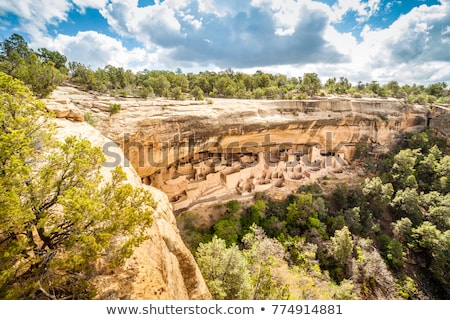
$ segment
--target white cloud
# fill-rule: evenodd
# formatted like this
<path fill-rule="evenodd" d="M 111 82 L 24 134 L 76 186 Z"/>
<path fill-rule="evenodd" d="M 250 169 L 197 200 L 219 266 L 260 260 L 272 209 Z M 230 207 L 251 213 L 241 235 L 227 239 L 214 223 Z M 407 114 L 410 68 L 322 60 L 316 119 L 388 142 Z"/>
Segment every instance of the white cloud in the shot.
<path fill-rule="evenodd" d="M 386 29 L 373 29 L 365 25 L 361 34 L 362 40 L 358 43 L 352 35 L 344 35 L 328 27 L 325 37 L 341 52 L 351 57 L 351 63 L 344 63 L 331 65 L 327 64 L 320 67 L 322 74 L 333 73 L 337 76 L 346 76 L 355 82 L 359 80 L 366 81 L 374 80 L 384 82 L 395 80 L 405 83 L 419 82 L 423 83 L 437 81 L 450 81 L 450 51 L 447 46 L 443 45 L 442 41 L 446 39 L 444 34 L 450 20 L 450 7 L 447 0 L 440 5 L 430 6 L 422 5 L 401 16 Z"/>
<path fill-rule="evenodd" d="M 214 64 L 221 67 L 246 67 L 258 65 L 270 65 L 296 63 L 315 61 L 340 61 L 343 57 L 322 37 L 329 21 L 326 5 L 310 0 L 300 1 L 258 0 L 248 1 L 186 0 L 182 1 L 168 0 L 143 7 L 137 7 L 137 0 L 112 0 L 100 11 L 111 27 L 120 35 L 133 38 L 145 44 L 147 48 L 161 47 L 173 49 L 169 58 L 177 63 L 188 64 L 195 62 L 207 65 Z"/>
<path fill-rule="evenodd" d="M 82 13 L 84 13 L 86 8 L 100 9 L 104 7 L 108 1 L 109 0 L 72 0 L 73 3 L 79 8 Z"/>
<path fill-rule="evenodd" d="M 402 62 L 419 62 L 438 60 L 442 60 L 450 61 L 450 52 L 444 46 L 439 45 L 442 35 L 442 29 L 447 26 L 450 18 L 450 7 L 447 3 L 439 6 L 437 5 L 431 7 L 423 5 L 412 10 L 408 14 L 401 16 L 388 28 L 381 30 L 366 30 L 362 32 L 363 44 L 372 44 L 372 56 L 384 55 L 386 58 L 386 64 L 396 64 Z"/>
<path fill-rule="evenodd" d="M 381 0 L 370 0 L 366 1 L 356 0 L 338 0 L 332 7 L 332 15 L 331 17 L 334 22 L 341 22 L 343 18 L 348 12 L 353 11 L 357 14 L 357 22 L 363 22 L 368 20 L 372 16 L 378 13 L 380 8 L 380 4 Z"/>
<path fill-rule="evenodd" d="M 196 0 L 191 2 L 197 2 L 198 10 L 200 14 L 211 14 L 217 16 L 217 17 L 234 16 L 240 12 L 248 12 L 250 5 L 248 1 L 236 0 L 229 0 L 225 1 L 221 0 Z"/>
<path fill-rule="evenodd" d="M 66 21 L 68 12 L 72 5 L 66 0 L 22 0 L 18 1 L 4 0 L 0 0 L 0 14 L 4 15 L 9 14 L 14 14 L 19 17 L 22 28 L 28 31 L 29 33 L 45 31 L 48 24 L 56 24 L 61 21 Z"/>
<path fill-rule="evenodd" d="M 59 35 L 53 40 L 49 39 L 47 47 L 61 52 L 67 57 L 69 61 L 76 61 L 84 64 L 94 69 L 108 65 L 120 66 L 135 70 L 139 69 L 143 66 L 153 67 L 157 62 L 158 52 L 150 53 L 146 52 L 143 48 L 127 49 L 123 45 L 119 40 L 94 31 L 88 31 L 84 32 L 78 32 L 75 36 Z"/>
<path fill-rule="evenodd" d="M 160 4 L 156 1 L 155 5 L 143 7 L 138 7 L 138 0 L 113 0 L 108 3 L 106 7 L 102 8 L 100 12 L 115 32 L 122 36 L 133 37 L 150 47 L 152 43 L 160 43 L 166 45 L 170 45 L 172 38 L 180 38 L 181 25 L 179 20 L 177 19 L 175 9 L 179 9 L 183 2 L 174 2 L 168 0 Z"/>
<path fill-rule="evenodd" d="M 182 13 L 181 15 L 183 20 L 184 21 L 190 24 L 196 29 L 198 30 L 202 25 L 201 19 L 194 19 L 196 18 L 192 15 L 186 15 Z"/>

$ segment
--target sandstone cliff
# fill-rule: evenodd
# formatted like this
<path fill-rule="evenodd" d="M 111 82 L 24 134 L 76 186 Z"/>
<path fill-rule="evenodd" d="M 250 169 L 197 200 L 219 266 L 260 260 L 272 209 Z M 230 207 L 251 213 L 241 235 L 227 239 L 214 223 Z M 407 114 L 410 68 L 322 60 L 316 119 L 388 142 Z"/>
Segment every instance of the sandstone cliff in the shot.
<path fill-rule="evenodd" d="M 150 239 L 146 241 L 136 249 L 133 255 L 124 266 L 116 270 L 111 270 L 109 274 L 100 274 L 95 281 L 99 289 L 98 299 L 210 299 L 211 296 L 193 257 L 191 253 L 185 246 L 179 234 L 171 206 L 166 195 L 160 191 L 150 186 L 143 186 L 150 189 L 158 208 L 154 214 L 154 221 L 149 231 Z M 89 139 L 93 145 L 102 147 L 108 144 L 111 152 L 114 152 L 114 159 L 107 155 L 107 162 L 117 161 L 120 155 L 120 161 L 114 164 L 123 166 L 128 178 L 128 182 L 135 186 L 142 186 L 141 180 L 132 167 L 124 165 L 126 161 L 120 148 L 105 137 L 97 130 L 85 122 L 75 122 L 65 119 L 56 119 L 57 127 L 57 139 L 63 139 L 67 136 L 74 135 L 81 139 Z M 106 180 L 110 178 L 111 166 L 102 166 L 102 173 Z M 72 113 L 63 114 L 72 120 L 78 120 L 77 111 L 71 106 Z"/>
<path fill-rule="evenodd" d="M 50 104 L 61 113 L 62 106 L 66 105 L 73 120 L 87 115 L 101 133 L 118 144 L 144 183 L 153 186 L 167 194 L 176 211 L 185 209 L 199 202 L 217 199 L 221 196 L 233 194 L 244 195 L 274 187 L 289 192 L 302 184 L 309 183 L 324 176 L 344 172 L 347 163 L 354 155 L 358 142 L 365 142 L 378 153 L 386 152 L 400 137 L 402 133 L 420 131 L 427 126 L 428 108 L 418 105 L 408 105 L 397 99 L 355 99 L 340 97 L 331 97 L 300 101 L 214 99 L 211 104 L 205 101 L 179 101 L 156 99 L 116 98 L 85 93 L 69 87 L 60 87 L 54 93 Z M 110 115 L 109 108 L 113 103 L 121 106 L 120 112 Z M 104 151 L 114 157 L 114 151 L 106 147 Z"/>
<path fill-rule="evenodd" d="M 431 107 L 431 111 L 429 115 L 429 126 L 437 131 L 442 137 L 447 139 L 447 150 L 450 150 L 450 110 L 449 106 L 435 105 Z"/>

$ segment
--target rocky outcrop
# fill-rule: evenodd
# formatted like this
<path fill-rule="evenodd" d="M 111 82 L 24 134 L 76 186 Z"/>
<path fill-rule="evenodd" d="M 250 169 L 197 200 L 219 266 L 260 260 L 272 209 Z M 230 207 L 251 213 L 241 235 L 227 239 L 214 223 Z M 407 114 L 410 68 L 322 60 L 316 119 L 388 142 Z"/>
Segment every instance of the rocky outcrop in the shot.
<path fill-rule="evenodd" d="M 150 238 L 136 248 L 132 257 L 120 268 L 111 271 L 107 274 L 101 274 L 94 280 L 99 290 L 97 299 L 168 299 L 172 300 L 179 299 L 210 299 L 211 296 L 193 257 L 191 253 L 186 247 L 179 234 L 170 202 L 164 193 L 150 186 L 143 186 L 150 190 L 157 205 L 154 215 L 154 222 L 148 231 Z M 93 145 L 101 147 L 108 145 L 108 149 L 114 157 L 105 153 L 106 161 L 101 170 L 104 179 L 110 179 L 113 166 L 122 165 L 127 175 L 128 182 L 137 187 L 142 187 L 141 180 L 133 168 L 129 165 L 120 148 L 94 128 L 84 122 L 74 122 L 64 119 L 56 119 L 57 129 L 56 139 L 63 139 L 67 136 L 74 135 L 81 139 L 89 139 Z"/>
<path fill-rule="evenodd" d="M 68 100 L 86 114 L 95 119 L 95 126 L 103 134 L 118 144 L 144 182 L 165 192 L 176 209 L 182 209 L 225 190 L 240 195 L 264 190 L 270 187 L 296 189 L 300 184 L 313 181 L 321 176 L 342 172 L 355 153 L 358 142 L 366 142 L 378 153 L 386 152 L 405 132 L 418 132 L 427 126 L 427 108 L 419 105 L 410 105 L 396 99 L 355 99 L 340 97 L 333 98 L 327 97 L 301 101 L 293 100 L 248 100 L 214 99 L 209 103 L 202 101 L 179 101 L 156 99 L 115 98 L 84 93 L 71 88 L 60 88 L 54 92 L 55 99 Z M 121 111 L 116 114 L 108 113 L 111 103 L 121 104 Z M 113 151 L 106 147 L 104 151 L 112 155 Z"/>
<path fill-rule="evenodd" d="M 447 139 L 447 149 L 450 150 L 450 109 L 448 106 L 432 105 L 430 109 L 429 120 L 429 126 L 439 133 L 443 138 Z"/>
<path fill-rule="evenodd" d="M 54 114 L 56 118 L 61 118 L 76 121 L 84 121 L 84 117 L 79 109 L 69 101 L 65 100 L 51 100 L 46 102 L 46 109 Z"/>
<path fill-rule="evenodd" d="M 96 283 L 100 289 L 98 299 L 211 299 L 210 294 L 191 253 L 185 246 L 178 232 L 173 209 L 184 209 L 196 203 L 202 203 L 226 190 L 242 196 L 271 187 L 296 190 L 299 184 L 310 182 L 330 174 L 344 174 L 355 153 L 359 142 L 367 143 L 375 153 L 380 154 L 389 150 L 405 132 L 417 132 L 430 125 L 449 140 L 449 110 L 445 107 L 430 108 L 419 105 L 411 105 L 395 99 L 320 98 L 304 101 L 279 101 L 215 99 L 210 103 L 203 101 L 176 101 L 160 99 L 115 98 L 82 92 L 73 88 L 59 87 L 47 102 L 48 109 L 57 114 L 58 138 L 74 134 L 81 138 L 87 138 L 96 145 L 101 146 L 107 159 L 102 169 L 105 179 L 109 178 L 111 166 L 123 165 L 131 184 L 148 188 L 158 204 L 153 225 L 148 230 L 151 239 L 140 245 L 122 268 L 97 276 Z M 393 287 L 392 277 L 387 273 L 376 273 L 381 258 L 373 254 L 373 259 L 365 261 L 374 265 L 374 279 L 388 289 Z M 386 289 L 371 293 L 377 297 L 392 298 L 394 293 Z M 120 113 L 110 114 L 110 105 L 121 104 Z M 87 113 L 97 129 L 84 122 L 79 123 Z"/>

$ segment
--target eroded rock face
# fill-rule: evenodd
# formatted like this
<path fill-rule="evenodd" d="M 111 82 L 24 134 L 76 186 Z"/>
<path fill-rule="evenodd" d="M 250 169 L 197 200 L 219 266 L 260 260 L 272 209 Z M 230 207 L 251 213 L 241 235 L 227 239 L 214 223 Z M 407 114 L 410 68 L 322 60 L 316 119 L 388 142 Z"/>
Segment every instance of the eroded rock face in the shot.
<path fill-rule="evenodd" d="M 153 224 L 148 230 L 150 238 L 135 249 L 133 256 L 126 262 L 124 266 L 115 270 L 111 270 L 109 274 L 101 274 L 94 280 L 99 290 L 97 299 L 148 299 L 152 300 L 161 299 L 212 299 L 209 291 L 191 253 L 186 247 L 179 234 L 170 202 L 164 193 L 150 186 L 143 186 L 150 190 L 157 205 Z M 56 119 L 57 127 L 56 138 L 61 140 L 68 136 L 74 135 L 81 139 L 89 139 L 93 145 L 102 147 L 109 144 L 109 150 L 114 153 L 114 158 L 106 154 L 107 162 L 116 161 L 115 165 L 122 165 L 127 176 L 128 182 L 137 187 L 142 187 L 141 179 L 132 167 L 124 165 L 126 161 L 120 148 L 87 123 L 83 122 L 74 122 L 63 119 Z M 105 179 L 111 179 L 112 165 L 102 167 L 101 172 Z"/>
<path fill-rule="evenodd" d="M 450 150 L 450 106 L 443 106 L 435 105 L 431 107 L 431 111 L 429 117 L 429 126 L 437 131 L 443 138 L 447 139 L 447 150 Z"/>
<path fill-rule="evenodd" d="M 65 100 L 57 100 L 55 101 L 48 101 L 46 102 L 46 106 L 48 111 L 53 112 L 56 118 L 61 118 L 76 121 L 84 121 L 84 118 L 80 110 L 74 105 L 69 101 Z"/>
<path fill-rule="evenodd" d="M 314 181 L 318 177 L 341 172 L 354 155 L 357 143 L 361 141 L 368 143 L 379 153 L 386 152 L 400 137 L 402 133 L 420 131 L 427 126 L 427 107 L 416 105 L 408 105 L 396 99 L 372 99 L 320 98 L 304 101 L 294 101 L 214 99 L 212 105 L 202 101 L 178 101 L 158 99 L 149 100 L 139 99 L 117 99 L 106 96 L 95 96 L 66 88 L 60 88 L 53 94 L 59 99 L 68 99 L 84 113 L 90 113 L 96 120 L 96 129 L 119 145 L 143 181 L 165 192 L 176 209 L 182 209 L 215 193 L 227 191 L 242 195 L 271 187 L 296 189 L 300 184 Z M 107 111 L 111 103 L 121 103 L 121 111 L 111 116 Z M 114 151 L 107 146 L 104 151 L 114 157 Z"/>

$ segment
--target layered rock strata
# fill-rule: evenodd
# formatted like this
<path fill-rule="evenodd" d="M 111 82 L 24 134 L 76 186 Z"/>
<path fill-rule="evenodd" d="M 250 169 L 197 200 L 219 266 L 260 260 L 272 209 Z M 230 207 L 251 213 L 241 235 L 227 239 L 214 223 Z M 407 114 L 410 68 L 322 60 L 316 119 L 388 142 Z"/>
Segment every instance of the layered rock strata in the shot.
<path fill-rule="evenodd" d="M 166 300 L 191 299 L 211 299 L 211 296 L 193 256 L 184 243 L 180 236 L 172 210 L 172 206 L 163 192 L 150 186 L 142 185 L 141 179 L 132 167 L 124 165 L 127 161 L 120 148 L 94 128 L 85 122 L 76 122 L 63 119 L 56 119 L 57 129 L 56 138 L 61 140 L 68 136 L 73 135 L 80 139 L 87 139 L 95 146 L 103 147 L 109 144 L 109 151 L 114 154 L 114 158 L 105 153 L 107 163 L 111 163 L 102 167 L 101 172 L 105 180 L 111 179 L 111 171 L 115 166 L 122 165 L 127 176 L 127 182 L 136 187 L 146 187 L 152 194 L 157 206 L 154 215 L 154 221 L 148 231 L 150 238 L 136 248 L 132 257 L 126 261 L 124 266 L 110 271 L 106 274 L 100 274 L 94 281 L 99 290 L 97 299 L 144 299 L 153 300 L 162 299 Z"/>
<path fill-rule="evenodd" d="M 83 93 L 71 88 L 59 88 L 55 93 L 57 99 L 65 99 L 79 108 L 83 114 L 95 119 L 95 126 L 100 132 L 119 145 L 143 182 L 165 192 L 176 210 L 181 210 L 211 195 L 225 191 L 242 195 L 272 188 L 295 188 L 327 174 L 342 172 L 353 157 L 359 142 L 368 143 L 376 153 L 386 152 L 406 132 L 418 132 L 427 126 L 428 109 L 424 106 L 407 104 L 395 99 L 381 99 L 321 98 L 301 101 L 287 100 L 247 100 L 215 99 L 210 103 L 203 101 L 179 101 L 155 99 L 114 98 Z M 107 111 L 112 103 L 121 104 L 121 111 L 112 115 Z M 116 154 L 105 144 L 104 151 L 114 159 Z"/>

